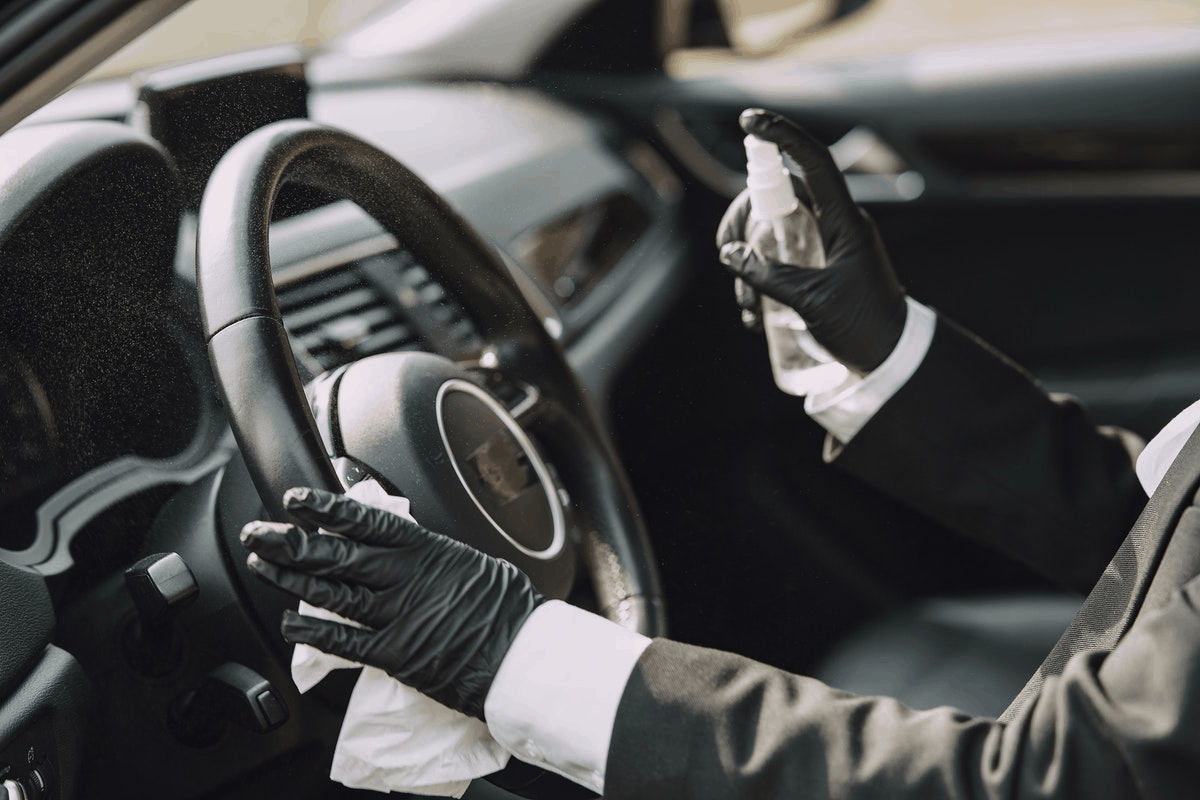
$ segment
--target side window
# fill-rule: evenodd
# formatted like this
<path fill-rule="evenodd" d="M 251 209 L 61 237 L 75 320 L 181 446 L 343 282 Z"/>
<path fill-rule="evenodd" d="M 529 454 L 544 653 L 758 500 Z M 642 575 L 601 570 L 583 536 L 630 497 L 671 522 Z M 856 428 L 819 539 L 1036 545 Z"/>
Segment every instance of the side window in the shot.
<path fill-rule="evenodd" d="M 722 70 L 746 59 L 786 59 L 796 61 L 832 61 L 909 53 L 929 48 L 1060 33 L 1077 35 L 1090 30 L 1127 29 L 1200 22 L 1200 0 L 1167 0 L 1151 3 L 1134 0 L 1011 0 L 999 4 L 990 0 L 660 0 L 663 50 L 667 72 L 682 79 Z"/>

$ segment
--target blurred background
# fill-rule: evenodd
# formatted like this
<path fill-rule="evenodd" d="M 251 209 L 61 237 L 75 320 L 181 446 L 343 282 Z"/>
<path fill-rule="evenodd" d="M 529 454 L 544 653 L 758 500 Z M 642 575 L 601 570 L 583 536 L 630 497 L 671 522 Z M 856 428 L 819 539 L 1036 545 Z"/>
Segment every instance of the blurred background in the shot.
<path fill-rule="evenodd" d="M 1200 0 L 1009 0 L 1001 4 L 984 0 L 658 0 L 665 71 L 676 77 L 694 77 L 743 59 L 804 57 L 814 59 L 897 54 L 941 43 L 965 42 L 1056 31 L 1083 34 L 1140 27 L 1196 23 L 1200 17 Z M 93 73 L 93 77 L 119 75 L 162 63 L 287 42 L 318 48 L 375 14 L 391 12 L 408 0 L 195 0 L 114 56 Z M 437 5 L 441 23 L 450 27 L 463 9 L 476 4 L 443 2 Z"/>

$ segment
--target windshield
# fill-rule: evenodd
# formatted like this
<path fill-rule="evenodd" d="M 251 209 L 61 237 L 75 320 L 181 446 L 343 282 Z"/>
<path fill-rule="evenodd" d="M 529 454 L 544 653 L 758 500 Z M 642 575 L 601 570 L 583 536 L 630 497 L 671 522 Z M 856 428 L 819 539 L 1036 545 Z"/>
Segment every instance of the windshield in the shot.
<path fill-rule="evenodd" d="M 354 27 L 383 7 L 395 8 L 408 0 L 234 0 L 194 0 L 113 55 L 89 74 L 86 79 L 113 77 L 169 62 L 207 57 L 224 53 L 284 43 L 298 43 L 311 47 L 320 47 L 336 36 Z"/>
<path fill-rule="evenodd" d="M 1103 38 L 1106 32 L 1200 23 L 1200 0 L 1016 0 L 1001 4 L 977 0 L 689 0 L 659 0 L 660 38 L 667 74 L 680 78 L 698 76 L 742 62 L 802 58 L 806 60 L 840 59 L 906 53 L 942 45 L 1036 35 L 1075 34 Z M 119 76 L 166 63 L 284 43 L 297 43 L 317 49 L 375 16 L 391 12 L 409 0 L 194 0 L 98 66 L 85 80 Z M 520 13 L 521 0 L 460 0 L 422 4 L 439 17 L 438 29 L 460 22 L 472 28 L 467 6 L 500 6 L 504 17 Z M 545 0 L 536 4 L 547 18 L 588 6 L 587 0 Z M 389 50 L 414 33 L 411 19 L 402 26 L 384 26 L 389 43 L 374 42 L 374 50 Z M 515 31 L 491 31 L 487 40 L 508 38 L 515 49 L 523 49 Z"/>

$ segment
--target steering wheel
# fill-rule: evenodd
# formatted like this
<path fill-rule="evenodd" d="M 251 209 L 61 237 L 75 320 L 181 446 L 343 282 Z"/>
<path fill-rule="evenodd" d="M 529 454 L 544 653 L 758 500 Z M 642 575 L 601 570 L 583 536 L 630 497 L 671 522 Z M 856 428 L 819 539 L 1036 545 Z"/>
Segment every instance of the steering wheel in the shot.
<path fill-rule="evenodd" d="M 562 598 L 571 591 L 581 558 L 603 615 L 651 636 L 665 633 L 665 617 L 655 564 L 636 500 L 606 432 L 556 341 L 533 312 L 496 252 L 435 192 L 388 154 L 345 132 L 304 120 L 287 120 L 259 129 L 230 149 L 213 172 L 203 198 L 198 222 L 197 267 L 201 310 L 211 363 L 232 429 L 258 493 L 270 516 L 283 521 L 282 493 L 292 486 L 311 486 L 342 492 L 353 477 L 365 475 L 410 499 L 414 516 L 424 525 L 510 561 L 527 572 L 545 595 Z M 274 292 L 268 244 L 269 219 L 279 188 L 289 179 L 353 201 L 394 236 L 464 309 L 483 342 L 468 364 L 427 352 L 369 356 L 310 384 L 317 418 L 299 378 Z M 511 411 L 489 388 L 521 387 L 522 403 Z M 268 630 L 278 625 L 275 603 L 255 603 Z"/>

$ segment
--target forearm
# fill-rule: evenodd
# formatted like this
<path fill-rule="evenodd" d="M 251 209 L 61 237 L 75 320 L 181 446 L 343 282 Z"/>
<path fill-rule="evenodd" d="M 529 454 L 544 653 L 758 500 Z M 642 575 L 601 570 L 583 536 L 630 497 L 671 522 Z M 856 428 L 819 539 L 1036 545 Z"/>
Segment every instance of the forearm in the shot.
<path fill-rule="evenodd" d="M 849 442 L 829 440 L 827 458 L 849 473 L 962 534 L 1007 553 L 1057 581 L 1085 593 L 1095 581 L 1146 501 L 1133 472 L 1132 455 L 1121 437 L 1097 429 L 1079 405 L 1070 399 L 1052 399 L 1030 376 L 1006 358 L 944 318 L 938 318 L 936 330 L 918 367 L 856 430 Z"/>
<path fill-rule="evenodd" d="M 539 607 L 520 630 L 500 667 L 485 704 L 485 713 L 492 736 L 522 760 L 550 770 L 603 794 L 604 772 L 614 718 L 629 674 L 651 640 L 602 618 L 556 600 Z"/>
<path fill-rule="evenodd" d="M 1074 798 L 1122 800 L 1192 796 L 1200 780 L 1200 700 L 1192 690 L 1200 647 L 1200 618 L 1195 611 L 1199 586 L 1194 583 L 1161 612 L 1146 616 L 1113 652 L 1082 652 L 1009 724 L 970 717 L 947 707 L 917 712 L 890 699 L 858 697 L 736 656 L 658 640 L 643 655 L 621 699 L 609 753 L 606 796 L 615 800 L 639 797 L 736 800 L 784 797 L 911 800 Z"/>

